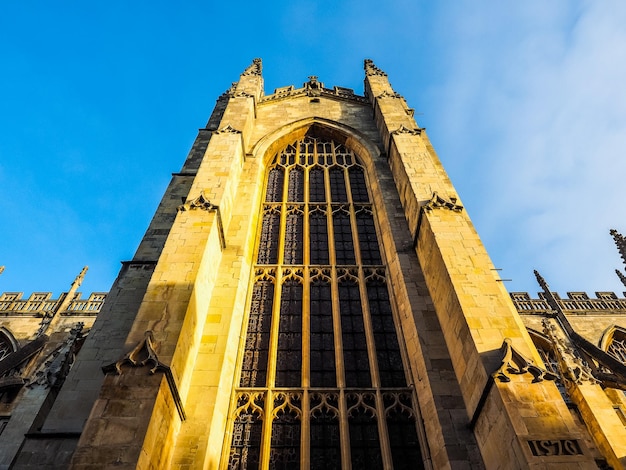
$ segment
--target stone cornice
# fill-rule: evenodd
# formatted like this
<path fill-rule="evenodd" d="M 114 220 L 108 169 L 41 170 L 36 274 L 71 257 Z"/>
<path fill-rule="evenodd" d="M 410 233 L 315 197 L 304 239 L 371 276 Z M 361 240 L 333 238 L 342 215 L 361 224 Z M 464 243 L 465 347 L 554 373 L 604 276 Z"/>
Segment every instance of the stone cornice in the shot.
<path fill-rule="evenodd" d="M 363 104 L 370 104 L 369 100 L 364 96 L 355 94 L 351 89 L 339 87 L 329 88 L 314 88 L 306 87 L 296 89 L 292 86 L 276 89 L 274 94 L 267 95 L 260 99 L 259 104 L 306 96 L 317 97 L 322 97 L 332 99 L 336 99 Z"/>

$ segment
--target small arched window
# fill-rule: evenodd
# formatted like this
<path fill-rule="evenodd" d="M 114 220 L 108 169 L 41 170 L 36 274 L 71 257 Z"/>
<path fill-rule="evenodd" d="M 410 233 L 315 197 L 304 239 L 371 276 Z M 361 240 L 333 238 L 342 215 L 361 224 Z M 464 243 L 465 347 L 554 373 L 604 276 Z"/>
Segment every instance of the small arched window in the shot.
<path fill-rule="evenodd" d="M 8 329 L 4 327 L 0 327 L 0 360 L 4 359 L 5 357 L 19 349 L 18 343 L 15 339 L 12 334 Z"/>
<path fill-rule="evenodd" d="M 626 329 L 622 327 L 614 325 L 605 331 L 600 341 L 600 348 L 602 349 L 626 365 Z"/>

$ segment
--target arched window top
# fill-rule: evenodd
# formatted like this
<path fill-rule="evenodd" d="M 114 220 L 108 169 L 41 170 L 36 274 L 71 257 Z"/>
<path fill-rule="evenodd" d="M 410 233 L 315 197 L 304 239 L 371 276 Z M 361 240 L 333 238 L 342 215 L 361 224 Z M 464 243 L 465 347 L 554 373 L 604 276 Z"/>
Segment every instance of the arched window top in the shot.
<path fill-rule="evenodd" d="M 275 155 L 270 164 L 271 166 L 289 168 L 295 166 L 301 169 L 308 168 L 313 166 L 328 167 L 332 167 L 336 166 L 341 168 L 356 165 L 363 166 L 359 159 L 354 152 L 347 148 L 344 144 L 321 137 L 315 137 L 315 133 L 309 133 L 303 138 L 294 142 L 287 146 Z"/>
<path fill-rule="evenodd" d="M 351 153 L 359 156 L 361 165 L 367 169 L 368 173 L 374 170 L 374 161 L 381 156 L 381 146 L 372 140 L 370 136 L 357 129 L 343 123 L 319 117 L 308 117 L 281 126 L 271 130 L 254 143 L 249 152 L 258 157 L 265 168 L 271 166 L 277 153 L 285 151 L 310 155 L 317 153 L 329 153 L 333 151 L 337 154 Z"/>
<path fill-rule="evenodd" d="M 4 359 L 5 357 L 19 349 L 19 344 L 10 331 L 6 328 L 2 326 L 0 329 L 0 360 Z"/>
<path fill-rule="evenodd" d="M 546 350 L 552 350 L 552 342 L 547 336 L 532 328 L 526 328 L 532 340 L 536 347 Z"/>
<path fill-rule="evenodd" d="M 613 325 L 604 332 L 600 340 L 599 345 L 600 348 L 613 356 L 622 362 L 626 364 L 626 328 L 620 327 L 622 326 Z"/>

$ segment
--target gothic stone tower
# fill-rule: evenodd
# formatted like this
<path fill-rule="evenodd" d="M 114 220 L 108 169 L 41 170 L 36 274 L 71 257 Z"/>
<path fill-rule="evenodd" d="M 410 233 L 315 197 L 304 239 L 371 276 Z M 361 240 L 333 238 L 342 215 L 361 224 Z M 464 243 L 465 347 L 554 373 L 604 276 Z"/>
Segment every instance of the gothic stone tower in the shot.
<path fill-rule="evenodd" d="M 327 88 L 313 76 L 299 90 L 290 85 L 264 96 L 261 61 L 257 59 L 219 100 L 206 128 L 201 129 L 182 169 L 173 178 L 133 259 L 124 265 L 83 348 L 37 438 L 26 438 L 23 452 L 56 448 L 57 465 L 65 458 L 72 468 L 314 468 L 596 468 L 591 454 L 496 272 L 459 198 L 427 138 L 403 98 L 393 90 L 385 73 L 366 60 L 364 97 L 342 87 Z"/>

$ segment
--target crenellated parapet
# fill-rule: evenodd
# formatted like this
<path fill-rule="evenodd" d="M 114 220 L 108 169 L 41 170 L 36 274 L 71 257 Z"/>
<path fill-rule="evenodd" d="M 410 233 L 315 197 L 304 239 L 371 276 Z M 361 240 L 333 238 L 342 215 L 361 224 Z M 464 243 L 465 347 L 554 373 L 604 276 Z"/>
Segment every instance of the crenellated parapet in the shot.
<path fill-rule="evenodd" d="M 22 292 L 5 292 L 0 295 L 0 316 L 23 316 L 40 317 L 53 312 L 58 308 L 65 299 L 68 293 L 62 293 L 58 298 L 54 298 L 51 292 L 36 292 L 31 294 L 28 298 L 24 298 Z M 108 293 L 98 292 L 90 293 L 87 299 L 83 299 L 81 293 L 76 293 L 73 298 L 66 307 L 59 312 L 62 315 L 85 315 L 94 316 L 99 313 Z"/>
<path fill-rule="evenodd" d="M 552 293 L 559 306 L 568 314 L 626 314 L 626 298 L 620 298 L 613 292 L 595 292 L 595 298 L 590 297 L 586 292 L 566 292 L 567 298 L 562 298 L 558 293 Z M 547 301 L 544 293 L 540 292 L 537 298 L 532 298 L 530 294 L 526 292 L 513 292 L 510 294 L 516 308 L 520 314 L 533 314 L 544 315 L 551 312 L 552 310 Z"/>

